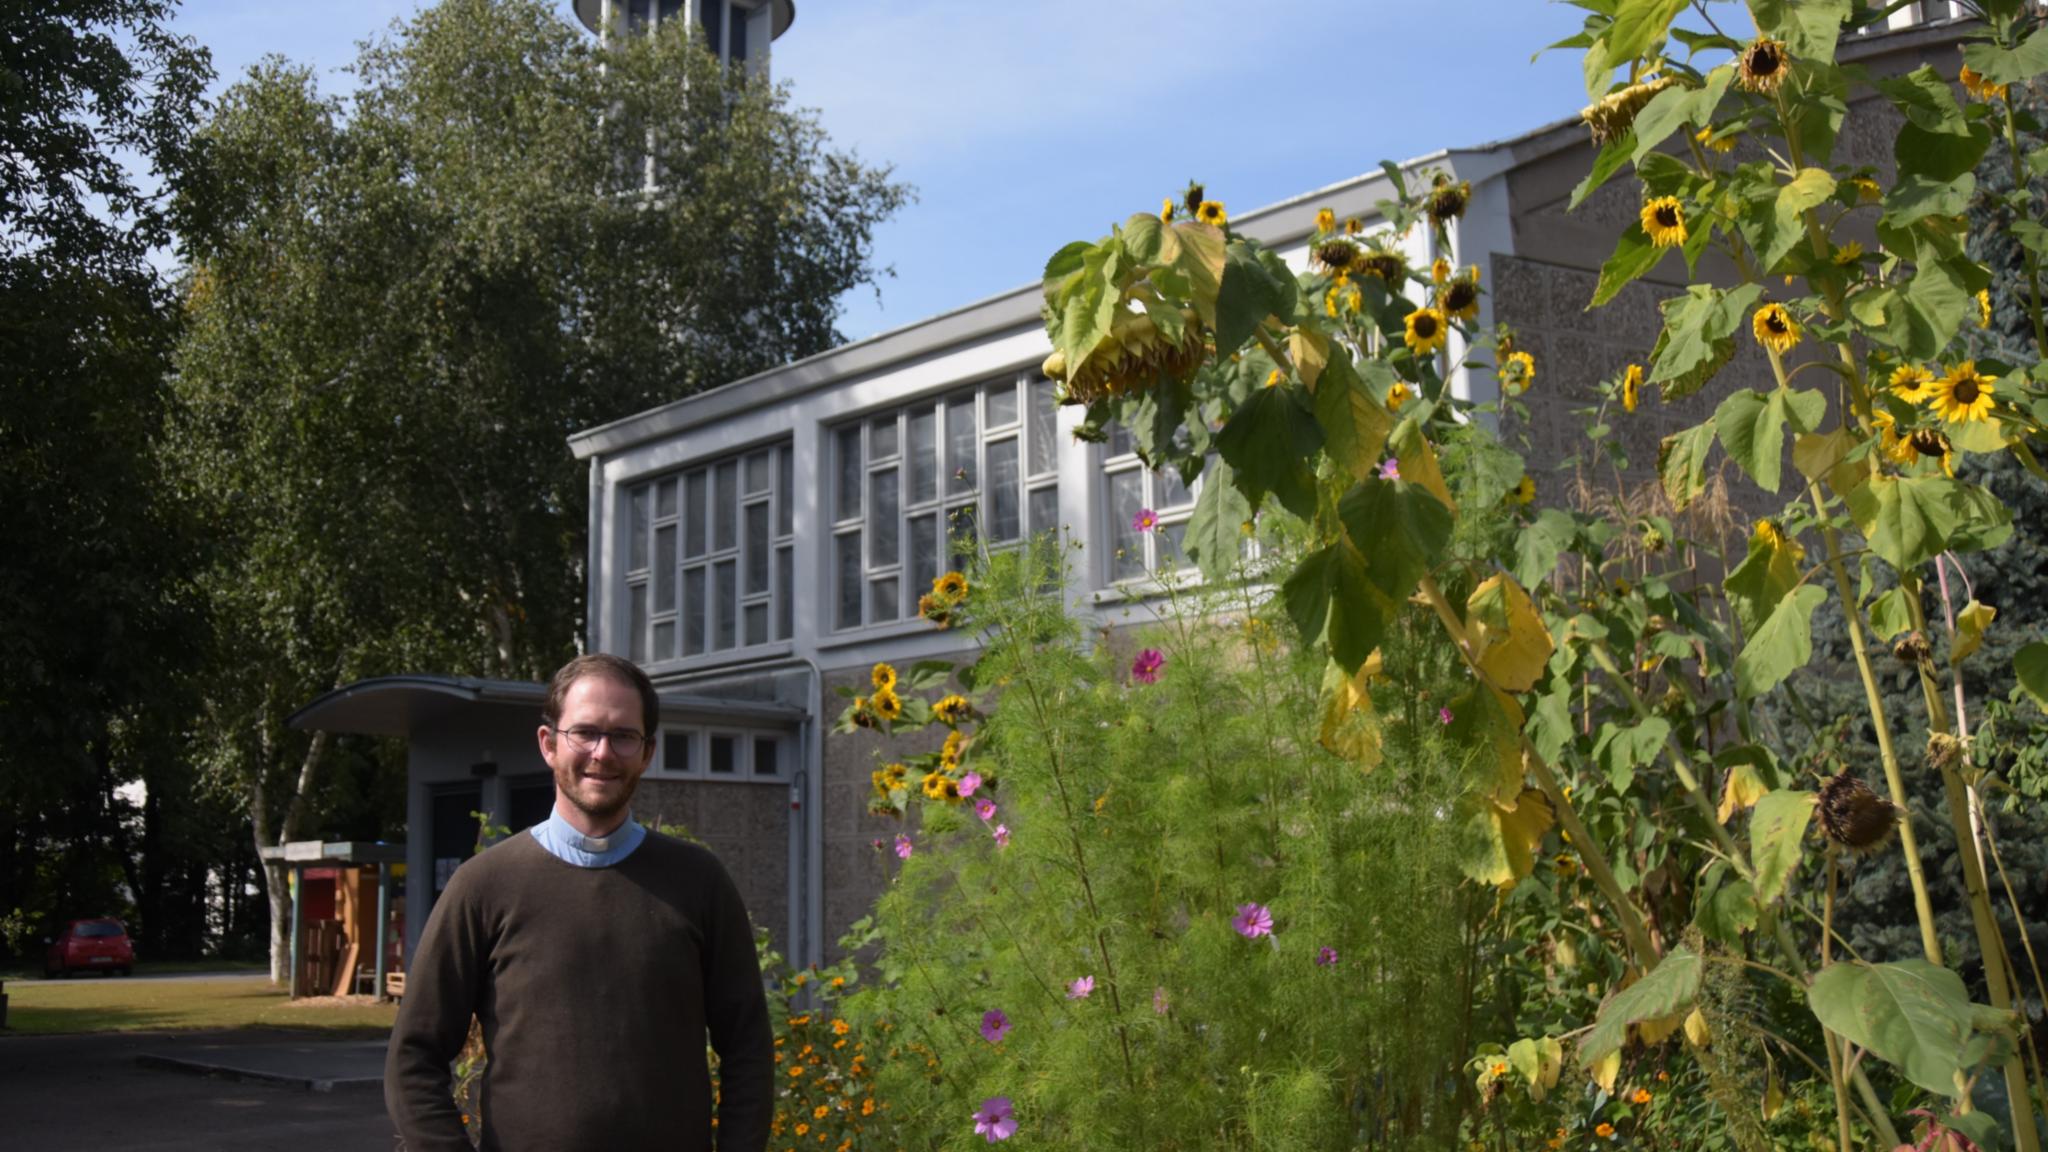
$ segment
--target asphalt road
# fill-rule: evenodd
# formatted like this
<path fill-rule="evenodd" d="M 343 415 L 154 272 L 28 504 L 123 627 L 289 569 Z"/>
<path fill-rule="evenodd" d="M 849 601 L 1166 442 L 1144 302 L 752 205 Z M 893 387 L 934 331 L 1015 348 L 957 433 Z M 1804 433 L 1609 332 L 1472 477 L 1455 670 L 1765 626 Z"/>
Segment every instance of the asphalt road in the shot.
<path fill-rule="evenodd" d="M 303 1068 L 357 1069 L 372 1057 L 363 1039 L 265 1030 L 203 1033 L 114 1033 L 56 1036 L 0 1035 L 0 1147 L 19 1152 L 120 1149 L 124 1152 L 388 1152 L 397 1145 L 378 1090 L 320 1092 L 149 1068 L 136 1063 L 138 1055 L 199 1056 L 220 1064 L 236 1064 L 238 1050 L 246 1050 L 253 1064 L 261 1053 L 274 1060 L 280 1048 L 292 1049 Z"/>

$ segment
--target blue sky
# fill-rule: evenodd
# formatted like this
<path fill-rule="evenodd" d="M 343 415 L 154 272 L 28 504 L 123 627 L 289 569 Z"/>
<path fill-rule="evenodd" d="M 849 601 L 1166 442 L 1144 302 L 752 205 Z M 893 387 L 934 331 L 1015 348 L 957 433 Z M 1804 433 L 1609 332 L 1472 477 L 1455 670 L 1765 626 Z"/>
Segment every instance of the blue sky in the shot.
<path fill-rule="evenodd" d="M 1545 0 L 1239 0 L 798 0 L 796 22 L 774 48 L 774 73 L 792 85 L 797 103 L 816 109 L 836 142 L 915 185 L 919 200 L 878 233 L 876 257 L 896 275 L 844 299 L 841 331 L 855 340 L 1033 281 L 1048 254 L 1070 239 L 1095 237 L 1131 211 L 1150 210 L 1196 177 L 1235 211 L 1247 210 L 1370 171 L 1380 162 L 1514 136 L 1575 112 L 1585 102 L 1576 52 L 1530 55 L 1578 30 L 1579 12 Z M 222 86 L 268 52 L 315 66 L 333 91 L 346 91 L 356 44 L 423 6 L 418 0 L 187 0 L 174 25 L 212 50 Z"/>

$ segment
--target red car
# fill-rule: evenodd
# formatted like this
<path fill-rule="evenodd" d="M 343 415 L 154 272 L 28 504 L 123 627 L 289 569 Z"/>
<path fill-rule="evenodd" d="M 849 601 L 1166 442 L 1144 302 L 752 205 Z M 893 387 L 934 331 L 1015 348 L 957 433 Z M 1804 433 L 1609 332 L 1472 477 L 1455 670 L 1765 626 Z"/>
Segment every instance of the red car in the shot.
<path fill-rule="evenodd" d="M 133 944 L 120 921 L 109 918 L 73 920 L 49 943 L 44 965 L 46 979 L 68 975 L 74 971 L 99 970 L 129 975 L 135 962 Z"/>

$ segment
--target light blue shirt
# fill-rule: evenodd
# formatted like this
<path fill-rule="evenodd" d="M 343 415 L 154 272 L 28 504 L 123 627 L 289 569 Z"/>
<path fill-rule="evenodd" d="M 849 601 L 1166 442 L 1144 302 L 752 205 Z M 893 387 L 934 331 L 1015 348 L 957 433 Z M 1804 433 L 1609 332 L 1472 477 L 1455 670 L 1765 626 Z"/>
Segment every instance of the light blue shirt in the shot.
<path fill-rule="evenodd" d="M 549 818 L 542 823 L 534 825 L 530 830 L 537 842 L 551 854 L 568 863 L 584 868 L 601 868 L 616 865 L 632 854 L 644 841 L 647 831 L 629 816 L 623 825 L 606 837 L 598 838 L 585 836 L 566 821 L 559 812 L 551 810 Z"/>

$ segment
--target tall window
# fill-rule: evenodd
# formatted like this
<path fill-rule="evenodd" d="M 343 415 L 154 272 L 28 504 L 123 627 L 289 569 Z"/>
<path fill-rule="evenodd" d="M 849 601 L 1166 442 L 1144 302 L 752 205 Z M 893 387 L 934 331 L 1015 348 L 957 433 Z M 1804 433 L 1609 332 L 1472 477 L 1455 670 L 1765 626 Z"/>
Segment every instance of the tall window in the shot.
<path fill-rule="evenodd" d="M 918 598 L 945 568 L 961 568 L 968 558 L 951 550 L 977 538 L 998 547 L 1058 527 L 1056 404 L 1053 384 L 1029 372 L 877 414 L 834 431 L 832 485 L 834 599 L 832 627 L 846 629 L 890 622 L 914 615 Z"/>
<path fill-rule="evenodd" d="M 684 659 L 787 639 L 792 631 L 791 590 L 793 578 L 792 456 L 790 446 L 782 443 L 691 468 L 633 487 L 628 494 L 627 628 L 629 656 L 638 663 Z"/>
<path fill-rule="evenodd" d="M 1135 453 L 1132 434 L 1120 424 L 1110 424 L 1103 451 L 1107 581 L 1114 583 L 1170 570 L 1185 564 L 1184 541 L 1200 482 L 1190 488 L 1175 469 L 1148 470 Z M 1157 525 L 1148 532 L 1138 525 L 1139 516 L 1149 509 Z"/>

